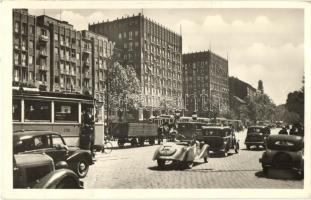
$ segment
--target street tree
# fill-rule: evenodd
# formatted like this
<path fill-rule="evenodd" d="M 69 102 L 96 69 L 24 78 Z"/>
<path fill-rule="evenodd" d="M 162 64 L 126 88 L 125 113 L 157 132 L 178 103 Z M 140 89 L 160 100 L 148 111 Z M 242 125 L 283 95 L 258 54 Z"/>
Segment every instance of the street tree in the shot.
<path fill-rule="evenodd" d="M 108 83 L 108 104 L 109 112 L 115 111 L 119 110 L 119 111 L 123 112 L 127 109 L 138 109 L 142 105 L 142 101 L 140 81 L 137 77 L 137 75 L 133 67 L 129 66 L 124 67 L 117 62 L 115 62 L 110 66 L 108 68 L 108 75 L 107 79 Z"/>

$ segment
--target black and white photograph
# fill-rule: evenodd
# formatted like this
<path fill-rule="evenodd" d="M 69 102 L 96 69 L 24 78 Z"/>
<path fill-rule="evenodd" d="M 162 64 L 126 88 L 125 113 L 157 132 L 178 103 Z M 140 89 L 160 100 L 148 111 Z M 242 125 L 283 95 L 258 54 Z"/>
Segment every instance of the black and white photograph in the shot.
<path fill-rule="evenodd" d="M 12 184 L 5 187 L 12 191 L 43 191 L 33 189 L 57 189 L 57 199 L 62 192 L 72 191 L 66 195 L 96 189 L 91 198 L 103 197 L 110 198 L 123 194 L 123 198 L 165 198 L 165 191 L 172 191 L 166 198 L 180 197 L 179 191 L 189 198 L 203 198 L 212 190 L 214 196 L 224 196 L 225 191 L 213 189 L 232 189 L 238 194 L 248 190 L 248 197 L 283 197 L 287 194 L 310 199 L 310 151 L 304 156 L 304 148 L 310 149 L 309 123 L 310 115 L 305 108 L 305 91 L 310 90 L 309 77 L 310 51 L 310 25 L 306 25 L 309 19 L 311 3 L 297 1 L 294 5 L 268 4 L 241 6 L 237 3 L 193 2 L 188 1 L 167 3 L 160 1 L 135 3 L 130 1 L 127 6 L 107 1 L 98 2 L 99 6 L 58 1 L 38 4 L 8 4 L 5 8 L 9 21 L 4 31 L 11 39 L 4 39 L 10 48 L 2 51 L 0 63 L 2 68 L 7 60 L 2 76 L 7 80 L 6 91 L 4 108 L 8 108 L 5 117 L 5 147 L 2 151 L 10 152 L 8 169 L 10 176 L 5 178 Z M 124 189 L 139 189 L 139 193 L 131 192 L 131 196 L 126 196 Z M 271 189 L 271 196 L 262 193 L 261 189 Z M 257 192 L 259 196 L 251 196 L 252 190 Z M 148 191 L 160 196 L 148 196 Z M 197 195 L 192 189 L 199 189 Z"/>

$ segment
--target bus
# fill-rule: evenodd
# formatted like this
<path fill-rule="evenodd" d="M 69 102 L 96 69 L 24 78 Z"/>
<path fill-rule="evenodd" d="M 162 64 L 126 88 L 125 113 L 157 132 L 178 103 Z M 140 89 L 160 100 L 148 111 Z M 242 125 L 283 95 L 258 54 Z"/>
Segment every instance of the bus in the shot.
<path fill-rule="evenodd" d="M 102 143 L 104 136 L 104 114 L 103 103 L 96 102 L 92 96 L 73 93 L 61 93 L 31 90 L 13 90 L 13 101 L 12 105 L 13 125 L 13 131 L 18 130 L 48 130 L 60 133 L 70 145 L 77 145 L 80 131 L 81 117 L 84 110 L 91 109 L 95 118 L 95 144 L 99 144 Z"/>

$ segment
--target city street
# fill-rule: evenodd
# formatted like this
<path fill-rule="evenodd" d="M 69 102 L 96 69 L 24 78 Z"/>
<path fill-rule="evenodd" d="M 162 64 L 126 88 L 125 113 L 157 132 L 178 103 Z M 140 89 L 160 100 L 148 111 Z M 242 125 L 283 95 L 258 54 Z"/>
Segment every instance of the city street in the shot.
<path fill-rule="evenodd" d="M 103 188 L 112 189 L 141 188 L 149 189 L 162 188 L 255 188 L 266 188 L 270 189 L 281 188 L 303 188 L 303 180 L 297 180 L 292 172 L 284 171 L 270 171 L 267 177 L 264 175 L 259 161 L 258 161 L 262 154 L 263 150 L 246 150 L 244 143 L 244 139 L 246 134 L 246 130 L 235 134 L 240 141 L 241 148 L 239 154 L 234 153 L 226 157 L 220 157 L 212 156 L 206 164 L 202 160 L 194 165 L 192 169 L 181 170 L 170 167 L 164 170 L 158 169 L 156 161 L 152 161 L 153 154 L 158 145 L 141 147 L 120 149 L 116 148 L 109 154 L 97 153 L 96 157 L 97 161 L 94 165 L 90 167 L 89 173 L 84 180 L 85 188 Z M 272 134 L 277 134 L 280 129 L 271 129 Z"/>

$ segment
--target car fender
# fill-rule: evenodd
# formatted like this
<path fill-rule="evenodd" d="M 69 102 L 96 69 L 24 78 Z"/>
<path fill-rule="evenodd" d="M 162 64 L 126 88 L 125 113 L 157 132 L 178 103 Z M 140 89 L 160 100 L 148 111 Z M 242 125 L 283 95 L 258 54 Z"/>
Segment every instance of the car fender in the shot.
<path fill-rule="evenodd" d="M 188 148 L 186 152 L 184 160 L 187 161 L 193 161 L 195 158 L 195 153 L 193 148 Z"/>
<path fill-rule="evenodd" d="M 92 157 L 91 153 L 88 151 L 76 151 L 65 160 L 69 163 L 76 161 L 77 161 L 82 158 L 85 158 L 86 160 L 89 164 L 89 165 L 93 164 Z"/>
<path fill-rule="evenodd" d="M 34 188 L 51 189 L 53 189 L 57 187 L 57 185 L 67 178 L 70 178 L 74 180 L 79 188 L 83 188 L 76 174 L 72 171 L 68 169 L 61 169 L 54 171 L 45 176 L 36 184 L 35 184 Z"/>
<path fill-rule="evenodd" d="M 152 160 L 156 160 L 158 157 L 159 150 L 162 146 L 163 145 L 160 146 L 155 150 Z"/>

